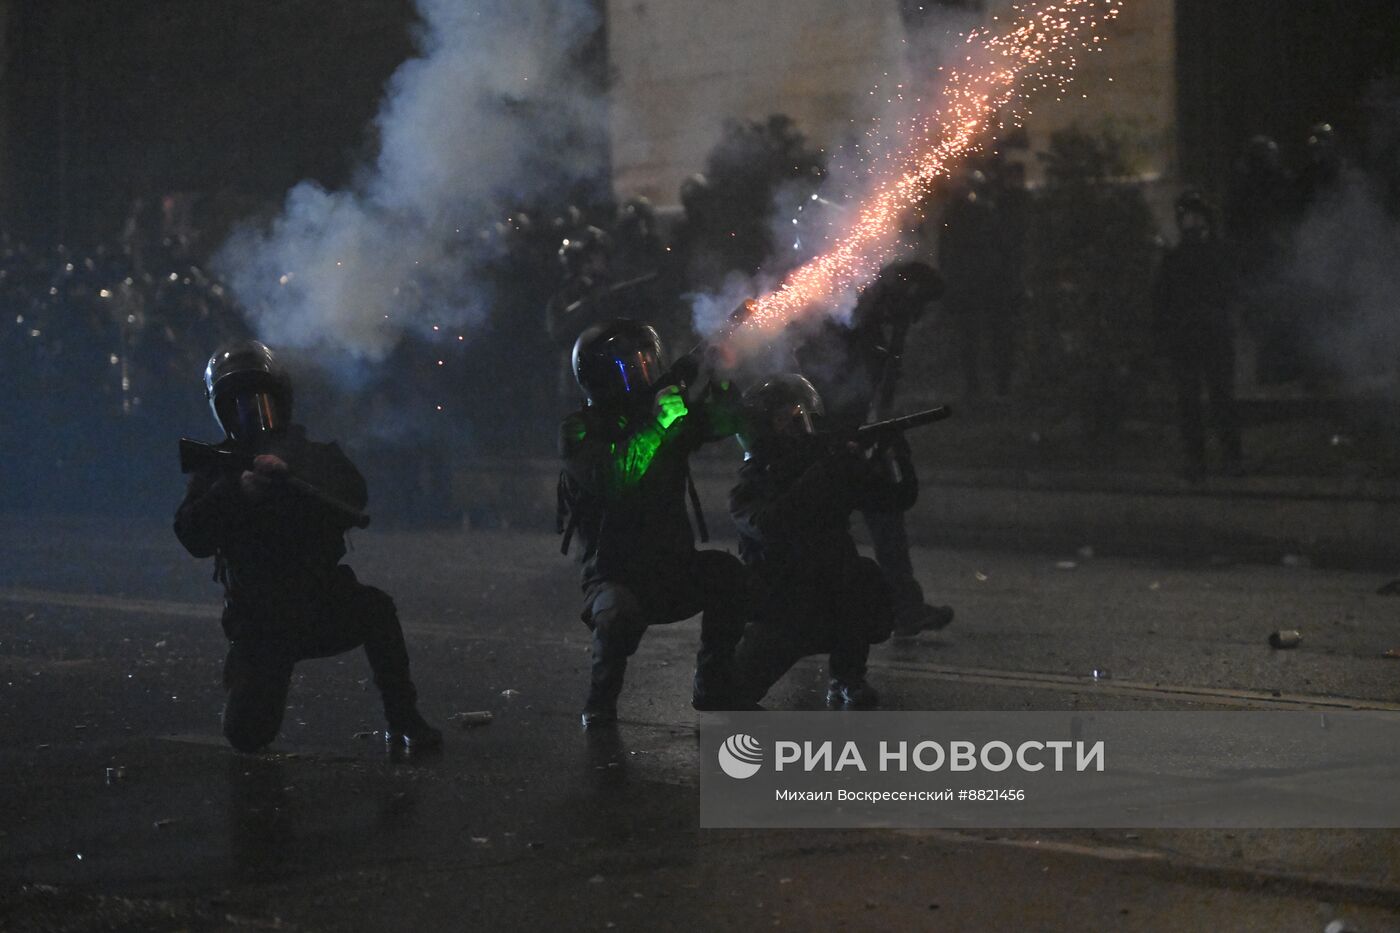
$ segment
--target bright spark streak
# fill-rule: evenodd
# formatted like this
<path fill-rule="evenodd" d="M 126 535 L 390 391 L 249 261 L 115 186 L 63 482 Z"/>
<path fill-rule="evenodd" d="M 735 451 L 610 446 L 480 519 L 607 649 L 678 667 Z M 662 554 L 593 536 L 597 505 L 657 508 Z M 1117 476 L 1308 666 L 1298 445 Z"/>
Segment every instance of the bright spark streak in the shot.
<path fill-rule="evenodd" d="M 848 291 L 864 287 L 895 254 L 898 244 L 898 220 L 903 212 L 918 203 L 935 181 L 948 176 L 953 163 L 978 148 L 982 135 L 996 128 L 1020 124 L 1028 93 L 1054 85 L 1062 93 L 1077 65 L 1076 50 L 1100 48 L 1102 39 L 1094 30 L 1117 17 L 1123 0 L 1060 0 L 1033 7 L 1013 7 L 1017 17 L 1006 30 L 995 35 L 974 29 L 964 39 L 971 49 L 962 68 L 949 69 L 940 107 L 932 113 L 913 122 L 908 131 L 912 141 L 889 160 L 886 176 L 878 179 L 870 196 L 859 205 L 853 227 L 829 249 L 791 272 L 777 290 L 757 298 L 747 324 L 763 330 L 775 330 L 803 312 Z"/>

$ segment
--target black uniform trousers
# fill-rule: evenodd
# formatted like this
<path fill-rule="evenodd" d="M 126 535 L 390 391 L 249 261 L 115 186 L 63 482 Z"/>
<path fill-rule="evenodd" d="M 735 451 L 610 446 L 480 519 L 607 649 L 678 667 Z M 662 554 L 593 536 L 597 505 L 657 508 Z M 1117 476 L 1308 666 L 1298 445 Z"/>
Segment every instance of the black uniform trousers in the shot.
<path fill-rule="evenodd" d="M 802 657 L 827 652 L 831 679 L 853 684 L 864 680 L 870 646 L 888 639 L 894 621 L 890 589 L 878 564 L 860 556 L 843 566 L 840 573 L 823 581 L 824 586 L 785 586 L 772 588 L 763 596 L 763 609 L 745 632 L 733 655 L 731 698 L 736 708 L 754 707 L 781 677 Z"/>
<path fill-rule="evenodd" d="M 223 733 L 232 746 L 241 751 L 256 751 L 273 741 L 281 728 L 293 666 L 300 660 L 333 656 L 363 646 L 391 727 L 416 707 L 416 692 L 409 673 L 409 658 L 393 599 L 379 589 L 360 583 L 350 568 L 340 564 L 314 595 L 292 602 L 240 601 L 236 596 L 226 601 L 223 623 L 231 642 L 224 669 L 225 704 L 223 714 Z"/>
<path fill-rule="evenodd" d="M 628 658 L 636 652 L 647 626 L 677 622 L 703 612 L 694 686 L 697 701 L 725 689 L 730 658 L 744 630 L 749 596 L 747 572 L 739 559 L 723 551 L 696 551 L 688 566 L 682 565 L 649 578 L 596 582 L 586 587 L 582 618 L 592 631 L 593 660 L 590 701 L 614 702 L 621 690 Z"/>
<path fill-rule="evenodd" d="M 1211 417 L 1225 459 L 1238 462 L 1242 454 L 1241 437 L 1234 392 L 1235 358 L 1233 347 L 1227 344 L 1197 349 L 1201 352 L 1173 351 L 1171 364 L 1177 392 L 1182 441 L 1186 459 L 1194 467 L 1203 467 L 1205 463 L 1206 413 L 1202 398 L 1203 387 L 1209 403 Z"/>

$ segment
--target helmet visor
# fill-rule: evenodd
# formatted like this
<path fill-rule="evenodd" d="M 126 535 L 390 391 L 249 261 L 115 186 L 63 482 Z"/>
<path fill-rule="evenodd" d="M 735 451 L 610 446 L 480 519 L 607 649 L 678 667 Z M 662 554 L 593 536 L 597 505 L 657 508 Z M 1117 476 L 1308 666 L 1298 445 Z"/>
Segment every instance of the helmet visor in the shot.
<path fill-rule="evenodd" d="M 813 412 L 808 405 L 799 402 L 777 408 L 770 413 L 770 423 L 774 434 L 781 437 L 796 437 L 816 434 L 815 417 L 821 412 Z"/>
<path fill-rule="evenodd" d="M 284 429 L 286 425 L 281 406 L 275 396 L 269 391 L 249 388 L 238 392 L 226 399 L 220 401 L 219 410 L 221 424 L 233 440 L 248 440 L 263 434 L 275 433 Z"/>
<path fill-rule="evenodd" d="M 634 349 L 624 353 L 615 352 L 612 356 L 613 362 L 617 370 L 617 384 L 621 394 L 628 397 L 649 391 L 661 376 L 660 362 L 655 353 L 648 347 Z"/>

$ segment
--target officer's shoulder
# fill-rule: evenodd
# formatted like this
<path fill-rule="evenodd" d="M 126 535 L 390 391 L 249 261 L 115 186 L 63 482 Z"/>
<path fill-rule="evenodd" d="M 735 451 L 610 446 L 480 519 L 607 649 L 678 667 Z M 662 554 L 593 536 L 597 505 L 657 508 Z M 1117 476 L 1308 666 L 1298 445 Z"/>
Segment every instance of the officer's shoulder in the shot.
<path fill-rule="evenodd" d="M 299 425 L 294 425 L 289 432 L 288 440 L 294 445 L 304 445 L 306 449 L 318 454 L 349 459 L 337 441 L 333 440 L 320 441 L 312 440 L 307 434 L 306 430 Z"/>
<path fill-rule="evenodd" d="M 581 408 L 568 414 L 561 420 L 559 428 L 559 437 L 562 444 L 576 444 L 581 442 L 591 434 L 596 432 L 599 424 L 596 412 L 588 408 Z"/>

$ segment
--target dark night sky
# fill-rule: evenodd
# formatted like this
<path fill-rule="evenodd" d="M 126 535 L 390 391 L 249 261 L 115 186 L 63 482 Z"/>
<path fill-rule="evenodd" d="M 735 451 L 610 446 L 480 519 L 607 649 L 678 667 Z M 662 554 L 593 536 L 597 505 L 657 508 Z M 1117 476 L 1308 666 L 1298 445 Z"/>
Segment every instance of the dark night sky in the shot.
<path fill-rule="evenodd" d="M 101 234 L 120 221 L 129 198 L 142 191 L 225 190 L 227 201 L 207 207 L 214 215 L 275 198 L 303 177 L 338 186 L 373 143 L 369 128 L 385 80 L 413 50 L 407 26 L 412 20 L 411 0 L 280 0 L 274 3 L 233 0 L 19 0 L 17 22 L 10 37 L 13 60 L 7 80 L 12 117 L 12 201 L 17 202 L 19 226 L 52 233 Z"/>

